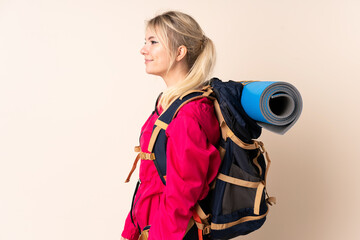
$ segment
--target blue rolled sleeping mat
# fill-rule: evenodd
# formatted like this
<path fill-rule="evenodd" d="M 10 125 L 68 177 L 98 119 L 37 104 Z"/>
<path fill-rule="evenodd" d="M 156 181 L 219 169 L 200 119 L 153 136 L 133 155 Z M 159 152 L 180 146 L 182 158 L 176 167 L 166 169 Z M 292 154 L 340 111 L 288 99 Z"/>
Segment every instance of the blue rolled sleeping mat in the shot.
<path fill-rule="evenodd" d="M 278 81 L 242 81 L 243 87 L 241 98 L 241 104 L 244 110 L 249 117 L 257 122 L 258 125 L 268 130 L 279 134 L 283 134 L 289 130 L 293 126 L 300 116 L 302 109 L 302 99 L 298 90 L 292 85 L 290 83 Z"/>

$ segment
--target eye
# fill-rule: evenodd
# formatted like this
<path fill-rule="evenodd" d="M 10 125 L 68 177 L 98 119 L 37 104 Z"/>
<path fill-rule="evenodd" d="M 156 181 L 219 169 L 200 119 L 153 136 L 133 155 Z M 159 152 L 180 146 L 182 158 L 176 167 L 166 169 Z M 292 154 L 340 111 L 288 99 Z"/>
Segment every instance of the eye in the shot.
<path fill-rule="evenodd" d="M 151 44 L 157 44 L 159 42 L 155 41 L 151 41 Z"/>

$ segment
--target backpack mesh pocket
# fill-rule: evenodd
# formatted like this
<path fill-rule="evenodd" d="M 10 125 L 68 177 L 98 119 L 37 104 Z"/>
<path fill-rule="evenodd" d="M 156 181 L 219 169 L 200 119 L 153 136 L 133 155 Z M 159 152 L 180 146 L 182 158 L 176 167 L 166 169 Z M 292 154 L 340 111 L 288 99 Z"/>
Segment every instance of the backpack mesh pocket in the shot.
<path fill-rule="evenodd" d="M 236 184 L 227 183 L 225 189 L 224 196 L 222 204 L 222 214 L 229 214 L 240 209 L 247 208 L 253 208 L 256 194 L 256 189 L 239 186 L 235 185 Z M 239 167 L 236 164 L 232 164 L 230 169 L 229 176 L 239 179 L 252 182 L 258 182 L 262 179 L 251 175 L 244 171 Z"/>

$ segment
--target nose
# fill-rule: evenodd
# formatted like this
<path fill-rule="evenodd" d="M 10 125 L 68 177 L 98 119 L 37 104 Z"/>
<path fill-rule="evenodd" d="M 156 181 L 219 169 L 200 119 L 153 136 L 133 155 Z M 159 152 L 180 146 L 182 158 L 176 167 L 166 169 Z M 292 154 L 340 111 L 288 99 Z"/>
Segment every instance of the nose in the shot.
<path fill-rule="evenodd" d="M 147 47 L 146 43 L 140 50 L 140 54 L 145 55 L 148 53 Z"/>

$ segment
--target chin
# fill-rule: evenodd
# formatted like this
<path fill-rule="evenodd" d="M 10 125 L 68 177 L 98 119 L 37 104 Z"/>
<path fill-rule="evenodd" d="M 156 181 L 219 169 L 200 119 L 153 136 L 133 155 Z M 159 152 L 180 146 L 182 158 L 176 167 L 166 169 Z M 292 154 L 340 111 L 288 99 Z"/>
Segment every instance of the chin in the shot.
<path fill-rule="evenodd" d="M 147 74 L 156 75 L 156 76 L 160 76 L 158 72 L 150 69 L 147 69 L 145 70 Z"/>

